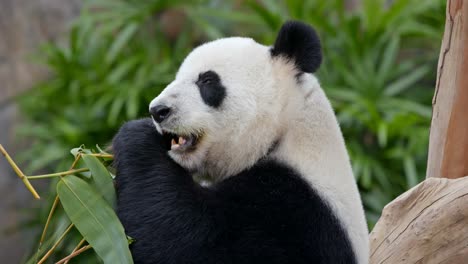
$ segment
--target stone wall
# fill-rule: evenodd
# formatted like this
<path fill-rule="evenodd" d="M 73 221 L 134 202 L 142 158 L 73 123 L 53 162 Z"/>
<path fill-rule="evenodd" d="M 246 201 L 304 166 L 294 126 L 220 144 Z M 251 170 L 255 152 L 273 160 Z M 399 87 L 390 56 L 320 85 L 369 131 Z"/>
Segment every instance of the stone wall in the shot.
<path fill-rule="evenodd" d="M 43 43 L 49 41 L 56 41 L 63 39 L 72 19 L 78 14 L 81 1 L 77 0 L 0 0 L 0 143 L 14 156 L 29 144 L 22 142 L 20 145 L 16 137 L 16 129 L 21 119 L 19 111 L 14 101 L 14 97 L 31 88 L 35 82 L 47 77 L 47 70 L 42 66 L 34 62 L 33 57 L 38 54 L 38 47 Z M 0 158 L 0 263 L 20 263 L 27 251 L 31 249 L 31 244 L 35 242 L 32 238 L 35 230 L 29 229 L 19 229 L 18 226 L 27 219 L 28 214 L 27 210 L 33 206 L 37 207 L 40 202 L 34 201 L 31 195 L 10 168 L 2 156 Z"/>

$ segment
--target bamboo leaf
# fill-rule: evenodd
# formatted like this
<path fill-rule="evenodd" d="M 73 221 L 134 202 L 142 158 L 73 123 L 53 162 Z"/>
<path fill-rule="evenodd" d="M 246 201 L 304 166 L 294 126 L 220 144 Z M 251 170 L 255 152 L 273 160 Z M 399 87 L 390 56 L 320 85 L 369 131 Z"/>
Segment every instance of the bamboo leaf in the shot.
<path fill-rule="evenodd" d="M 110 48 L 109 53 L 107 53 L 105 60 L 107 64 L 109 64 L 113 63 L 117 56 L 118 56 L 122 49 L 128 42 L 132 37 L 137 30 L 138 28 L 138 24 L 136 23 L 131 23 L 124 28 L 117 37 L 115 41 Z"/>
<path fill-rule="evenodd" d="M 263 5 L 266 3 L 255 1 L 249 0 L 251 1 L 247 1 L 247 5 L 259 16 L 261 17 L 261 18 L 271 30 L 276 30 L 280 27 L 282 19 L 278 14 L 276 14 Z"/>
<path fill-rule="evenodd" d="M 57 186 L 57 192 L 64 209 L 70 219 L 79 231 L 105 263 L 120 263 L 124 264 L 133 263 L 126 236 L 123 228 L 117 216 L 110 206 L 104 200 L 88 183 L 76 176 L 72 175 L 66 177 L 62 177 Z"/>
<path fill-rule="evenodd" d="M 416 166 L 415 162 L 413 158 L 408 156 L 404 160 L 404 167 L 406 178 L 407 187 L 410 188 L 411 188 L 417 185 L 418 183 L 417 169 Z"/>
<path fill-rule="evenodd" d="M 93 156 L 84 154 L 82 158 L 85 163 L 87 168 L 91 171 L 92 178 L 88 182 L 95 187 L 98 192 L 102 194 L 103 198 L 114 208 L 116 203 L 116 195 L 114 186 L 112 178 L 109 172 L 103 164 L 99 160 L 99 159 Z"/>
<path fill-rule="evenodd" d="M 418 81 L 422 79 L 429 71 L 430 67 L 426 65 L 425 65 L 416 69 L 405 76 L 404 76 L 399 79 L 388 85 L 384 92 L 385 95 L 390 96 L 394 96 L 399 94 L 405 90 L 408 89 Z"/>
<path fill-rule="evenodd" d="M 384 147 L 387 145 L 388 131 L 388 127 L 387 123 L 383 122 L 381 122 L 378 124 L 377 133 L 378 131 L 377 135 L 378 141 L 380 146 Z"/>
<path fill-rule="evenodd" d="M 385 46 L 382 57 L 382 60 L 377 73 L 377 79 L 382 80 L 386 80 L 386 76 L 387 77 L 389 72 L 391 72 L 393 66 L 394 68 L 395 66 L 395 62 L 397 58 L 400 46 L 400 41 L 399 36 L 393 36 L 389 41 L 387 45 Z"/>
<path fill-rule="evenodd" d="M 58 223 L 54 223 L 53 232 L 43 243 L 39 245 L 37 250 L 28 260 L 23 263 L 27 264 L 37 264 L 38 261 L 40 257 L 41 256 L 49 250 L 50 248 L 64 232 L 70 224 L 70 220 L 66 217 L 57 217 L 55 221 Z M 60 214 L 64 216 L 63 212 L 63 210 Z"/>
<path fill-rule="evenodd" d="M 108 124 L 113 126 L 114 125 L 116 124 L 119 116 L 120 116 L 121 112 L 126 100 L 126 98 L 121 97 L 117 97 L 113 103 L 112 104 L 109 111 L 109 115 L 107 119 Z"/>
<path fill-rule="evenodd" d="M 96 147 L 99 152 L 99 153 L 104 154 L 111 154 L 109 153 L 104 150 L 97 144 L 96 143 Z"/>
<path fill-rule="evenodd" d="M 85 154 L 89 154 L 92 152 L 89 150 L 84 148 L 84 145 L 79 146 L 81 147 L 71 149 L 70 152 L 70 153 L 76 158 L 78 154 L 85 153 Z"/>

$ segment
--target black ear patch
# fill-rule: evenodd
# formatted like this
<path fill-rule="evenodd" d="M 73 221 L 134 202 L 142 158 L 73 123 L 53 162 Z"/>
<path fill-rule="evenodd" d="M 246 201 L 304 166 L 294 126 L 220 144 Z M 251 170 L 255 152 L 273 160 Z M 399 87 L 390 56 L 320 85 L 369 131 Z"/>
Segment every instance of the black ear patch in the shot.
<path fill-rule="evenodd" d="M 304 23 L 296 21 L 289 21 L 284 23 L 279 32 L 274 45 L 271 51 L 272 56 L 283 56 L 293 61 L 298 69 L 304 72 L 311 73 L 315 72 L 319 67 L 322 61 L 321 47 L 318 35 L 312 27 Z"/>
<path fill-rule="evenodd" d="M 200 94 L 204 102 L 208 105 L 214 108 L 218 108 L 221 104 L 226 96 L 226 88 L 222 85 L 221 80 L 219 76 L 216 72 L 212 71 L 205 71 L 207 72 L 200 73 L 197 82 L 196 80 L 196 85 L 198 86 Z"/>

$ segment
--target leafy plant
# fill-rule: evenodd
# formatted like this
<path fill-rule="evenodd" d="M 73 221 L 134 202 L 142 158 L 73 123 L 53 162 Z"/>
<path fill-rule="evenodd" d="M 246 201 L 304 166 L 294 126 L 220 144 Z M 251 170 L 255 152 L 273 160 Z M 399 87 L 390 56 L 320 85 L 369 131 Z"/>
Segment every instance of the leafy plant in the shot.
<path fill-rule="evenodd" d="M 113 208 L 116 202 L 116 196 L 111 173 L 105 165 L 113 156 L 105 152 L 94 153 L 87 149 L 80 148 L 72 149 L 71 153 L 76 157 L 69 170 L 50 174 L 31 176 L 25 175 L 11 158 L 4 148 L 0 144 L 0 150 L 17 174 L 36 199 L 40 198 L 30 181 L 39 179 L 58 178 L 56 186 L 57 194 L 48 215 L 41 237 L 38 250 L 29 262 L 44 263 L 54 252 L 59 245 L 75 227 L 80 234 L 80 242 L 70 254 L 56 263 L 63 263 L 87 250 L 92 248 L 96 254 L 95 258 L 108 263 L 134 263 L 128 246 L 129 242 L 122 226 Z M 46 242 L 47 232 L 53 217 L 62 219 L 67 227 L 58 238 L 54 235 Z M 64 210 L 64 214 L 56 214 L 56 210 L 60 203 Z M 44 255 L 44 248 L 50 249 Z M 54 244 L 47 242 L 54 240 Z M 90 244 L 82 246 L 86 242 Z"/>

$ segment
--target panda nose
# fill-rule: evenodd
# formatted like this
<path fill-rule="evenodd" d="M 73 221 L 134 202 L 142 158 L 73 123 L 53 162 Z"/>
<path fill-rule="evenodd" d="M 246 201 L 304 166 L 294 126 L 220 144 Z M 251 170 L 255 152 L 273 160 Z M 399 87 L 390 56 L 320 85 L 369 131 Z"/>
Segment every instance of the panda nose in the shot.
<path fill-rule="evenodd" d="M 158 105 L 156 106 L 155 106 L 150 109 L 150 113 L 154 119 L 157 123 L 161 123 L 162 122 L 170 116 L 171 112 L 171 108 L 168 107 L 164 105 Z"/>

